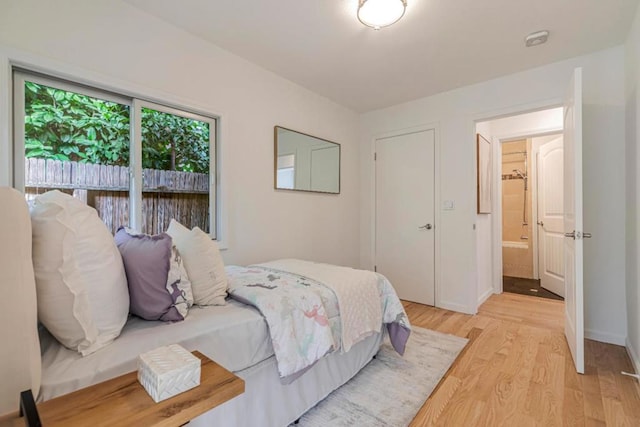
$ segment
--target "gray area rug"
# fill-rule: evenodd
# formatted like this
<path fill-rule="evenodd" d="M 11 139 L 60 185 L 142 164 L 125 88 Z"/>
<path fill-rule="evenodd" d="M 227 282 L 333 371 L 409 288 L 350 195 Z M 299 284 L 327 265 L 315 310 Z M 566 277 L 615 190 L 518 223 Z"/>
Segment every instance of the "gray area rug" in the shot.
<path fill-rule="evenodd" d="M 407 426 L 427 399 L 467 343 L 467 339 L 417 327 L 413 327 L 404 357 L 399 356 L 386 340 L 376 357 L 352 379 L 315 406 L 302 416 L 297 427 L 343 426 Z"/>

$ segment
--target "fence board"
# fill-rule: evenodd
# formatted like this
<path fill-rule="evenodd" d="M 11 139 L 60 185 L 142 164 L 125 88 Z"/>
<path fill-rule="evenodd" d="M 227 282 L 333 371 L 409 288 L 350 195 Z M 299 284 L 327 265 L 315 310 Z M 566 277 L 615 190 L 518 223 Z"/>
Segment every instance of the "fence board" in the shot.
<path fill-rule="evenodd" d="M 38 195 L 52 189 L 57 189 L 73 195 L 94 207 L 111 232 L 115 233 L 119 227 L 129 223 L 129 185 L 130 181 L 129 166 L 113 166 L 30 158 L 25 160 L 25 191 L 27 200 L 32 200 Z M 209 174 L 144 169 L 143 190 L 143 232 L 157 234 L 166 230 L 171 219 L 174 218 L 189 228 L 197 226 L 207 232 L 209 231 Z"/>

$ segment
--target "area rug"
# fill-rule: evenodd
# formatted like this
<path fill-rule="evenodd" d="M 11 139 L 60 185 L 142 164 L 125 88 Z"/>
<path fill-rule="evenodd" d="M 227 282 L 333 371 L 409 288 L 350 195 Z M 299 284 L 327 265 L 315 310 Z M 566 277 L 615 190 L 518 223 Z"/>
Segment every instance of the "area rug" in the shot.
<path fill-rule="evenodd" d="M 376 357 L 351 380 L 335 391 L 300 418 L 297 427 L 351 426 L 407 426 L 427 399 L 467 343 L 467 339 L 417 327 L 413 327 L 404 357 L 399 356 L 392 348 L 388 342 L 384 343 Z"/>

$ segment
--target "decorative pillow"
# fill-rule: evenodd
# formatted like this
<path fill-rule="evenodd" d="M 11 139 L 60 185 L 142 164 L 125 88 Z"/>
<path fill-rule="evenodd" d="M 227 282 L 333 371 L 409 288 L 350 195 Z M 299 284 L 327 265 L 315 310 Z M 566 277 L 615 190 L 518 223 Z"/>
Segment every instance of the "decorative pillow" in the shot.
<path fill-rule="evenodd" d="M 165 233 L 153 236 L 133 233 L 131 230 L 121 227 L 115 235 L 115 241 L 122 256 L 128 283 L 130 299 L 130 312 L 146 320 L 179 321 L 184 319 L 189 308 L 190 284 L 183 269 L 180 268 L 180 256 L 174 251 L 171 237 Z M 170 270 L 173 264 L 174 270 Z"/>
<path fill-rule="evenodd" d="M 192 286 L 187 273 L 181 256 L 176 246 L 172 244 L 172 253 L 170 263 L 170 268 L 167 280 L 166 287 L 169 292 L 172 296 L 175 306 L 182 316 L 186 317 L 189 308 L 193 305 L 194 301 L 192 290 Z"/>
<path fill-rule="evenodd" d="M 227 279 L 222 258 L 216 242 L 198 227 L 189 230 L 178 222 L 172 219 L 168 228 L 167 233 L 172 237 L 175 244 L 182 257 L 186 271 L 191 282 L 194 299 L 194 303 L 198 305 L 226 305 L 225 298 L 227 294 Z"/>
<path fill-rule="evenodd" d="M 129 299 L 124 268 L 121 257 L 110 233 L 93 208 L 70 196 L 56 190 L 41 195 L 36 198 L 31 208 L 33 259 L 36 285 L 39 320 L 63 345 L 80 353 L 85 356 L 108 344 L 118 336 L 127 320 L 129 309 Z"/>

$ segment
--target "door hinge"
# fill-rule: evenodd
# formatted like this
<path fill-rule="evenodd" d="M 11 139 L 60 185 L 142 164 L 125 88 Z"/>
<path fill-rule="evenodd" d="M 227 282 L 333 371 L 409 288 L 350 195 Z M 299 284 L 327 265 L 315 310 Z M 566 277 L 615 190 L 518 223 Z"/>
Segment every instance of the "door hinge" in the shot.
<path fill-rule="evenodd" d="M 374 266 L 374 272 L 377 272 L 377 266 Z"/>
<path fill-rule="evenodd" d="M 374 153 L 374 161 L 377 161 L 377 153 Z"/>

